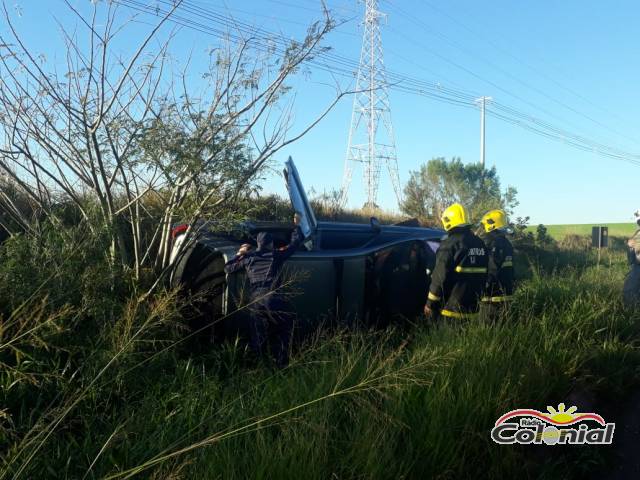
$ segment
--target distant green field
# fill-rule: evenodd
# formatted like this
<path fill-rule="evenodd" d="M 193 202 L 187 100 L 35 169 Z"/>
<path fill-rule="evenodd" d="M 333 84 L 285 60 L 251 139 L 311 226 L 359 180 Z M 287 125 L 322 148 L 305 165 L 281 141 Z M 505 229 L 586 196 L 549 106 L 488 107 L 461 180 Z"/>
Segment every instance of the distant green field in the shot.
<path fill-rule="evenodd" d="M 637 227 L 634 223 L 630 222 L 628 223 L 576 224 L 554 225 L 544 225 L 547 229 L 548 234 L 557 240 L 560 240 L 566 236 L 571 234 L 584 235 L 591 235 L 591 230 L 593 226 L 608 226 L 608 231 L 610 236 L 626 237 L 632 235 L 635 231 Z M 536 233 L 537 225 L 528 226 L 528 230 Z"/>

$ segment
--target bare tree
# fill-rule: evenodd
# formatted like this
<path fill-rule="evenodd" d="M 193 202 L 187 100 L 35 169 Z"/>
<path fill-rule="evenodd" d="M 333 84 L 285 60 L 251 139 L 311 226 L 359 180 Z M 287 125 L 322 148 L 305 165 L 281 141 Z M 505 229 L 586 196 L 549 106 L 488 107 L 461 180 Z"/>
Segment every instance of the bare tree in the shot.
<path fill-rule="evenodd" d="M 172 26 L 183 0 L 179 0 L 159 14 L 156 21 L 125 58 L 113 47 L 117 39 L 141 28 L 129 18 L 121 20 L 126 11 L 115 2 L 95 2 L 88 16 L 66 2 L 77 21 L 76 26 L 58 25 L 66 45 L 66 63 L 64 73 L 52 66 L 23 40 L 4 4 L 3 9 L 6 27 L 0 35 L 0 126 L 3 136 L 0 146 L 0 172 L 13 190 L 0 188 L 0 210 L 24 230 L 37 235 L 32 216 L 16 203 L 12 191 L 28 199 L 38 215 L 57 222 L 56 205 L 69 201 L 93 231 L 106 231 L 110 239 L 110 257 L 114 264 L 131 265 L 139 276 L 141 268 L 152 268 L 161 273 L 171 268 L 169 249 L 172 223 L 180 216 L 191 224 L 187 235 L 193 234 L 193 226 L 203 214 L 218 216 L 243 192 L 275 153 L 311 130 L 346 93 L 337 87 L 334 100 L 299 132 L 291 133 L 292 103 L 287 96 L 287 81 L 305 63 L 326 50 L 320 43 L 334 25 L 326 9 L 324 19 L 310 26 L 303 40 L 281 43 L 270 42 L 258 31 L 235 30 L 231 22 L 218 47 L 208 52 L 208 70 L 194 82 L 190 59 L 181 65 L 169 50 L 177 31 Z"/>

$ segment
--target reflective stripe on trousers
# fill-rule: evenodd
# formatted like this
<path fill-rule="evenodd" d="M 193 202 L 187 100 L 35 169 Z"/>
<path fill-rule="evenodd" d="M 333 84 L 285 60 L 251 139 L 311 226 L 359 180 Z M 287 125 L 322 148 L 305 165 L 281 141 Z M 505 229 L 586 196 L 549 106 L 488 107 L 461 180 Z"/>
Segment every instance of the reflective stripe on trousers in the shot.
<path fill-rule="evenodd" d="M 445 309 L 443 309 L 439 311 L 441 315 L 444 316 L 452 318 L 467 319 L 474 318 L 479 314 L 477 313 L 467 313 L 457 312 Z"/>
<path fill-rule="evenodd" d="M 482 296 L 481 301 L 485 303 L 501 303 L 506 302 L 512 300 L 512 295 L 505 295 L 503 296 L 483 297 Z"/>

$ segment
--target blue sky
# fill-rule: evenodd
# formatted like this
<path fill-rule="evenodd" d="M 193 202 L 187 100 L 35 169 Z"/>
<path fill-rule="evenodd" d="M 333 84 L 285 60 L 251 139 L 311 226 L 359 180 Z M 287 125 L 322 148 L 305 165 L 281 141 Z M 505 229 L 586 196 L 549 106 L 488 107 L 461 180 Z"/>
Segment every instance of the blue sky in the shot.
<path fill-rule="evenodd" d="M 380 9 L 388 15 L 382 30 L 386 66 L 390 71 L 480 95 L 491 96 L 499 102 L 593 140 L 635 154 L 640 154 L 640 53 L 637 24 L 640 19 L 640 3 L 630 0 L 607 2 L 591 0 L 541 0 L 534 2 L 458 0 L 380 0 Z M 636 179 L 640 166 L 597 156 L 596 152 L 584 152 L 490 117 L 487 118 L 487 164 L 496 166 L 504 186 L 511 185 L 518 189 L 520 205 L 516 215 L 529 215 L 533 223 L 587 223 L 632 221 L 632 212 L 640 206 Z M 434 156 L 460 156 L 466 163 L 479 160 L 479 112 L 391 89 L 390 96 L 401 183 L 407 181 L 410 172 Z M 340 188 L 351 116 L 352 98 L 344 98 L 319 126 L 276 158 L 281 163 L 291 154 L 307 187 L 319 192 Z M 299 38 L 308 23 L 320 17 L 319 0 L 190 0 L 200 6 L 231 15 L 262 28 Z M 65 22 L 72 20 L 60 0 L 14 0 L 7 5 L 22 12 L 16 23 L 34 48 L 59 56 L 64 52 L 52 15 Z M 360 56 L 362 4 L 352 0 L 326 0 L 336 17 L 346 21 L 324 41 L 335 53 L 356 60 Z M 326 74 L 314 71 L 310 77 L 298 77 L 292 83 L 296 95 L 294 127 L 302 127 L 328 104 L 333 94 Z M 215 41 L 208 36 L 185 29 L 179 33 L 178 46 L 185 51 L 203 49 Z M 397 206 L 389 179 L 382 175 L 378 204 L 392 211 Z M 355 170 L 350 191 L 350 205 L 359 207 L 364 201 L 361 170 Z M 285 194 L 281 179 L 275 175 L 265 181 L 265 190 Z M 89 0 L 72 0 L 72 4 L 83 6 Z"/>

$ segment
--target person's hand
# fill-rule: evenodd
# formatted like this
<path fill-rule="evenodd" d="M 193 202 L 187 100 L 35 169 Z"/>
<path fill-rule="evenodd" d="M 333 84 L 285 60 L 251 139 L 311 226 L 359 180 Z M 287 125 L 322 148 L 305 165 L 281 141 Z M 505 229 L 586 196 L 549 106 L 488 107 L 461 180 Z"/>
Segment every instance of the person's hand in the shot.
<path fill-rule="evenodd" d="M 300 225 L 301 220 L 301 216 L 300 214 L 296 212 L 294 215 L 293 222 L 296 226 Z"/>
<path fill-rule="evenodd" d="M 424 315 L 427 317 L 431 317 L 432 313 L 432 310 L 429 305 L 425 304 L 424 309 Z"/>
<path fill-rule="evenodd" d="M 249 251 L 253 247 L 249 244 L 244 243 L 246 244 L 242 244 L 238 251 L 236 255 L 239 256 L 244 255 L 249 252 Z"/>

